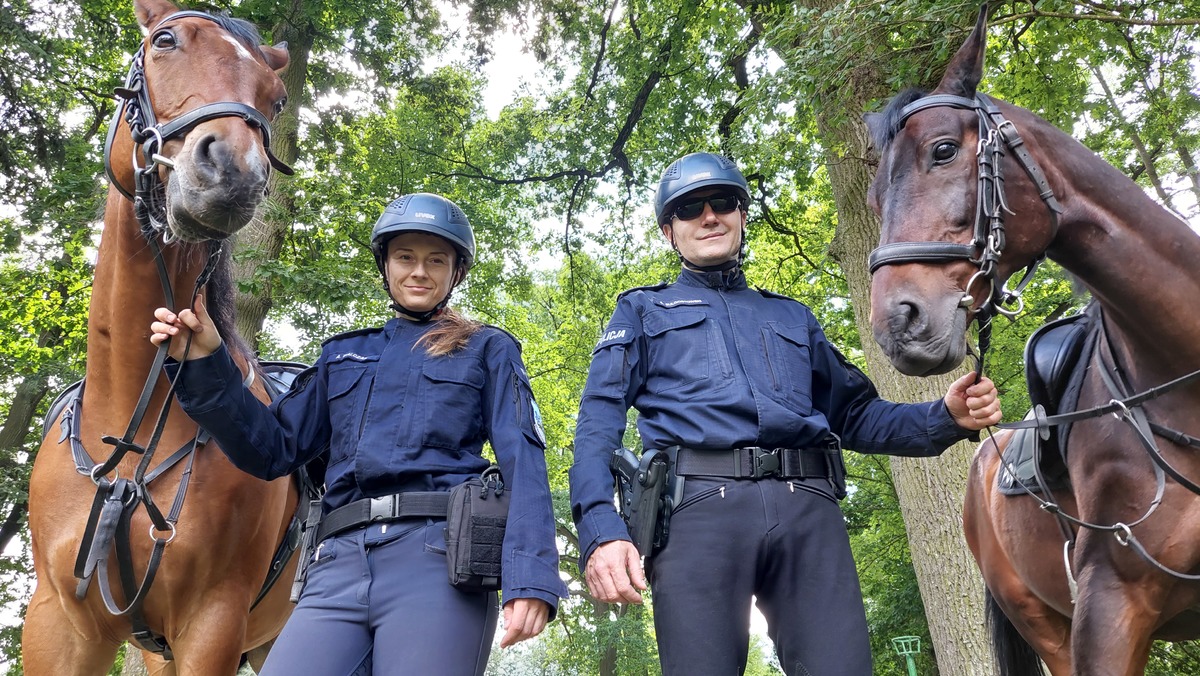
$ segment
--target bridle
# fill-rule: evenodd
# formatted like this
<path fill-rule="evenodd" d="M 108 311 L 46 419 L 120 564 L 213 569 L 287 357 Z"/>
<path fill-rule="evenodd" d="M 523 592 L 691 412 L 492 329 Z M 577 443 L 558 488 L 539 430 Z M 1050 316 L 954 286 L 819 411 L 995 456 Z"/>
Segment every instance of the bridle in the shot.
<path fill-rule="evenodd" d="M 1022 308 L 1021 295 L 1045 257 L 1044 251 L 1027 266 L 1025 273 L 1014 289 L 996 285 L 997 266 L 1005 246 L 1003 212 L 1012 213 L 1005 200 L 1001 161 L 1007 148 L 1034 184 L 1050 215 L 1052 234 L 1058 230 L 1058 215 L 1064 212 L 1039 165 L 1029 153 L 1013 122 L 1006 119 L 988 96 L 978 94 L 973 98 L 939 94 L 918 99 L 901 109 L 899 128 L 913 115 L 928 108 L 945 107 L 976 111 L 979 121 L 977 213 L 971 244 L 947 242 L 897 242 L 879 246 L 869 255 L 869 269 L 872 274 L 882 266 L 914 262 L 933 263 L 967 260 L 979 267 L 966 286 L 959 307 L 970 308 L 975 302 L 970 292 L 977 279 L 990 287 L 989 294 L 975 314 L 980 326 L 976 376 L 982 375 L 984 354 L 990 337 L 991 320 L 996 313 L 1014 317 Z M 1069 552 L 1074 544 L 1071 525 L 1112 534 L 1120 545 L 1130 548 L 1159 571 L 1174 578 L 1190 582 L 1200 581 L 1200 576 L 1170 569 L 1152 556 L 1133 533 L 1131 528 L 1147 520 L 1162 503 L 1167 475 L 1193 494 L 1200 495 L 1200 484 L 1189 479 L 1169 463 L 1155 444 L 1155 434 L 1180 445 L 1200 448 L 1200 439 L 1149 420 L 1142 405 L 1180 387 L 1200 381 L 1200 368 L 1136 395 L 1119 364 L 1100 320 L 1096 322 L 1103 336 L 1099 373 L 1111 397 L 1110 402 L 1087 409 L 1047 416 L 1042 405 L 1035 406 L 1033 418 L 997 426 L 1005 430 L 1036 429 L 1040 439 L 1049 439 L 1049 428 L 1109 414 L 1129 424 L 1153 463 L 1157 490 L 1146 511 L 1134 521 L 1109 525 L 1091 523 L 1067 513 L 1051 498 L 1044 499 L 1022 484 L 1022 488 L 1059 521 L 1067 538 L 1062 552 L 1073 602 L 1077 587 L 1071 570 Z M 1036 478 L 1044 495 L 1053 496 L 1039 472 Z M 1002 458 L 1005 470 L 1016 476 L 1016 470 Z M 1008 311 L 1001 306 L 1017 301 L 1017 309 Z"/>
<path fill-rule="evenodd" d="M 997 314 L 1013 317 L 1023 309 L 1022 293 L 1045 258 L 1044 252 L 1032 261 L 1014 289 L 1009 290 L 1003 282 L 997 286 L 997 267 L 1006 244 L 1003 213 L 1013 214 L 1005 199 L 1002 159 L 1008 150 L 1033 183 L 1049 212 L 1052 232 L 1057 232 L 1059 214 L 1063 211 L 1041 168 L 1028 151 L 1015 125 L 1007 119 L 989 97 L 979 93 L 972 98 L 946 94 L 936 94 L 915 100 L 900 111 L 899 128 L 913 115 L 928 108 L 945 107 L 976 111 L 978 119 L 979 137 L 977 152 L 978 175 L 977 206 L 972 241 L 968 244 L 949 242 L 900 242 L 884 244 L 873 250 L 869 257 L 870 274 L 887 265 L 910 263 L 936 263 L 967 260 L 979 268 L 966 285 L 960 307 L 968 310 L 976 303 L 970 292 L 977 282 L 988 286 L 988 294 L 974 315 L 979 324 L 979 343 L 976 356 L 977 377 L 982 374 L 984 356 L 990 342 L 991 319 Z M 1009 310 L 1003 306 L 1015 302 L 1017 309 Z"/>
<path fill-rule="evenodd" d="M 106 173 L 112 185 L 134 203 L 136 216 L 147 239 L 161 232 L 167 244 L 172 238 L 166 227 L 165 187 L 159 176 L 158 165 L 173 167 L 172 160 L 160 154 L 166 142 L 185 135 L 198 124 L 223 117 L 240 117 L 249 125 L 258 129 L 262 135 L 264 148 L 272 167 L 286 175 L 293 175 L 293 170 L 270 151 L 270 123 L 265 115 L 252 106 L 238 102 L 220 102 L 203 105 L 165 123 L 160 123 L 155 116 L 145 77 L 145 43 L 135 53 L 123 87 L 116 88 L 115 92 L 123 101 L 114 114 L 107 133 L 104 153 Z M 122 117 L 128 125 L 134 144 L 132 158 L 134 189 L 132 193 L 118 181 L 112 168 L 111 151 L 116 132 Z M 182 18 L 201 18 L 222 25 L 218 18 L 202 12 L 185 10 L 168 15 L 149 31 L 151 35 L 165 23 Z"/>
<path fill-rule="evenodd" d="M 132 635 L 141 648 L 173 659 L 165 638 L 149 628 L 141 608 L 157 571 L 167 544 L 174 540 L 196 453 L 211 437 L 204 429 L 149 472 L 149 466 L 165 428 L 176 385 L 173 380 L 155 421 L 150 439 L 143 447 L 133 440 L 143 424 L 168 351 L 169 340 L 160 344 L 126 431 L 121 438 L 105 434 L 100 441 L 114 448 L 103 462 L 96 463 L 84 448 L 78 432 L 82 394 L 64 416 L 64 424 L 74 426 L 63 437 L 69 436 L 77 472 L 90 478 L 98 488 L 76 560 L 77 597 L 83 599 L 93 577 L 97 577 L 101 596 L 110 614 L 130 617 Z M 132 202 L 142 235 L 152 251 L 167 308 L 175 308 L 175 297 L 159 240 L 168 245 L 174 239 L 167 225 L 165 184 L 159 176 L 159 165 L 172 168 L 172 160 L 160 154 L 166 141 L 184 136 L 201 122 L 224 117 L 239 117 L 260 131 L 271 166 L 289 176 L 294 171 L 270 151 L 270 123 L 266 116 L 252 106 L 238 102 L 221 102 L 203 105 L 167 122 L 156 120 L 146 81 L 143 44 L 135 55 L 123 87 L 115 91 L 123 101 L 112 118 L 105 143 L 105 169 L 111 185 Z M 152 523 L 149 536 L 155 542 L 141 584 L 135 581 L 130 550 L 129 524 L 136 506 L 142 505 Z M 134 188 L 132 193 L 118 181 L 112 168 L 112 146 L 122 117 L 128 126 L 134 143 L 132 157 Z M 155 503 L 147 484 L 186 459 L 172 505 L 165 515 Z M 222 250 L 221 240 L 210 240 L 207 261 L 193 288 L 192 302 L 214 272 Z M 108 559 L 115 550 L 126 605 L 122 607 L 114 597 L 109 580 Z M 163 18 L 150 33 L 169 21 L 190 17 L 206 19 L 226 28 L 218 18 L 198 11 L 180 11 Z M 131 477 L 120 477 L 115 470 L 129 452 L 142 456 Z"/>

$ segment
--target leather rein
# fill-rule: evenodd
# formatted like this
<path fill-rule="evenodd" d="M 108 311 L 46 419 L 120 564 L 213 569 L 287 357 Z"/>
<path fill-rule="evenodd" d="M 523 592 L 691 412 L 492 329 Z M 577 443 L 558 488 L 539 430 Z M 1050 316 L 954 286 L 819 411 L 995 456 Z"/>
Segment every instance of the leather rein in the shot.
<path fill-rule="evenodd" d="M 130 617 L 133 636 L 141 648 L 174 659 L 164 637 L 151 630 L 145 620 L 142 605 L 159 568 L 166 545 L 174 539 L 197 451 L 211 438 L 205 430 L 198 428 L 196 436 L 148 472 L 166 424 L 178 377 L 172 380 L 145 447 L 133 441 L 146 418 L 153 392 L 168 353 L 169 339 L 160 344 L 124 436 L 104 435 L 100 441 L 114 448 L 104 461 L 96 464 L 82 445 L 79 432 L 82 395 L 66 410 L 62 424 L 65 438 L 69 436 L 77 472 L 92 479 L 97 489 L 76 562 L 77 598 L 84 599 L 92 578 L 98 576 L 100 593 L 110 614 Z M 239 102 L 221 102 L 204 105 L 161 124 L 156 118 L 146 82 L 143 45 L 135 55 L 123 87 L 115 92 L 123 100 L 110 123 L 105 146 L 105 169 L 111 185 L 132 202 L 141 233 L 152 250 L 166 307 L 175 308 L 175 296 L 159 242 L 169 244 L 174 240 L 167 225 L 165 185 L 159 175 L 159 165 L 171 169 L 173 162 L 161 154 L 165 142 L 185 135 L 201 122 L 224 117 L 239 117 L 260 131 L 271 166 L 290 176 L 293 170 L 271 153 L 269 120 L 259 110 Z M 143 505 L 152 523 L 149 536 L 155 542 L 141 583 L 135 582 L 129 536 L 130 520 L 138 505 Z M 134 142 L 132 157 L 134 188 L 132 193 L 119 183 L 112 168 L 112 144 L 123 116 Z M 171 507 L 165 515 L 155 503 L 147 484 L 186 458 L 186 463 Z M 192 290 L 192 302 L 214 272 L 222 250 L 222 241 L 210 240 L 207 261 Z M 114 599 L 108 573 L 108 560 L 115 549 L 126 606 L 122 607 Z M 201 18 L 222 25 L 220 19 L 202 12 L 181 10 L 162 19 L 156 27 L 181 18 Z M 129 452 L 142 456 L 131 478 L 120 477 L 115 470 Z M 255 375 L 251 368 L 247 387 Z M 190 336 L 184 354 L 190 349 Z"/>
<path fill-rule="evenodd" d="M 870 273 L 886 265 L 917 262 L 932 263 L 967 260 L 979 267 L 966 286 L 959 306 L 968 309 L 975 303 L 970 291 L 978 280 L 990 288 L 988 296 L 975 315 L 979 325 L 979 343 L 976 355 L 976 379 L 982 376 L 986 351 L 990 342 L 991 321 L 997 313 L 1012 317 L 1023 309 L 1021 295 L 1045 257 L 1045 251 L 1029 264 L 1014 290 L 996 284 L 998 263 L 1005 247 L 1004 213 L 1013 214 L 1005 201 L 1002 159 L 1008 149 L 1037 189 L 1049 213 L 1052 230 L 1057 233 L 1058 219 L 1063 210 L 1039 165 L 1026 148 L 1014 123 L 1006 118 L 990 98 L 980 93 L 973 98 L 941 94 L 920 98 L 901 109 L 899 128 L 915 113 L 938 106 L 976 111 L 979 123 L 977 208 L 973 239 L 970 244 L 947 242 L 898 242 L 878 246 L 869 256 Z M 1049 439 L 1049 428 L 1110 414 L 1129 423 L 1153 462 L 1156 478 L 1156 493 L 1145 513 L 1131 523 L 1094 524 L 1063 512 L 1058 504 L 1025 488 L 1044 510 L 1055 515 L 1065 527 L 1064 559 L 1073 599 L 1076 590 L 1068 553 L 1074 542 L 1070 525 L 1112 533 L 1120 545 L 1133 548 L 1142 558 L 1163 573 L 1186 581 L 1200 581 L 1200 576 L 1172 570 L 1154 558 L 1130 530 L 1147 519 L 1163 501 L 1166 475 L 1199 496 L 1200 485 L 1184 476 L 1167 461 L 1153 439 L 1156 434 L 1183 446 L 1200 447 L 1200 439 L 1149 421 L 1141 405 L 1176 388 L 1200 380 L 1200 369 L 1137 394 L 1130 394 L 1132 389 L 1116 360 L 1116 354 L 1101 321 L 1102 346 L 1100 375 L 1112 398 L 1107 404 L 1048 417 L 1043 406 L 1034 407 L 1034 418 L 996 426 L 1008 430 L 1036 428 L 1041 439 Z M 1039 471 L 1036 476 L 1044 494 L 1052 497 Z M 1016 476 L 1015 469 L 1001 457 L 1007 471 Z M 1006 310 L 1002 306 L 1017 301 L 1016 310 Z"/>

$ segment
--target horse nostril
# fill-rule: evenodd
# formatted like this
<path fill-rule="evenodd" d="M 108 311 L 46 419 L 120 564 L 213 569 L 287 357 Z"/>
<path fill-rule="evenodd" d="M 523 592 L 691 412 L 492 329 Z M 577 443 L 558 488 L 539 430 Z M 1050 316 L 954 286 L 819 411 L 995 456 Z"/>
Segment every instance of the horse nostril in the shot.
<path fill-rule="evenodd" d="M 908 301 L 903 301 L 898 303 L 896 312 L 892 314 L 890 321 L 891 329 L 894 333 L 901 333 L 909 330 L 918 323 L 921 313 L 918 305 Z"/>
<path fill-rule="evenodd" d="M 217 135 L 209 133 L 198 140 L 193 148 L 192 157 L 195 169 L 201 173 L 205 179 L 211 182 L 218 181 L 220 174 L 220 167 L 228 160 L 228 151 L 220 141 Z"/>

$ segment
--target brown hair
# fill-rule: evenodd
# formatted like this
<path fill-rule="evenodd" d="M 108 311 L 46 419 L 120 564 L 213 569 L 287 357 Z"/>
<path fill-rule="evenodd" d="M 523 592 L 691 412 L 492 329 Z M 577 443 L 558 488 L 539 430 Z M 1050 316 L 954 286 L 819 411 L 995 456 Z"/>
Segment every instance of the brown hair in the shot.
<path fill-rule="evenodd" d="M 482 323 L 466 318 L 450 307 L 446 307 L 438 316 L 436 324 L 417 341 L 416 345 L 425 347 L 426 353 L 431 356 L 443 356 L 464 348 L 472 336 L 483 327 Z"/>

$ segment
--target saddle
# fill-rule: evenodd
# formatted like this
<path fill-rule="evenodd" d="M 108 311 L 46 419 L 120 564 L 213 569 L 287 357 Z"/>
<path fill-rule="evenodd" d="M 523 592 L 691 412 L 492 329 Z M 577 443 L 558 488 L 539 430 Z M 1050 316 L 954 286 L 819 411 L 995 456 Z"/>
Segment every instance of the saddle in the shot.
<path fill-rule="evenodd" d="M 1091 304 L 1083 312 L 1054 321 L 1039 328 L 1028 340 L 1024 353 L 1026 377 L 1032 407 L 1025 419 L 1036 417 L 1039 407 L 1045 416 L 1073 410 L 1076 406 L 1084 374 L 1100 328 L 1099 305 Z M 1003 454 L 1004 467 L 998 475 L 999 490 L 1006 495 L 1024 494 L 1027 488 L 1035 492 L 1042 492 L 1037 477 L 1039 469 L 1046 488 L 1053 490 L 1069 486 L 1065 452 L 1071 425 L 1063 425 L 1051 428 L 1047 437 L 1042 438 L 1036 428 L 1017 429 Z"/>

